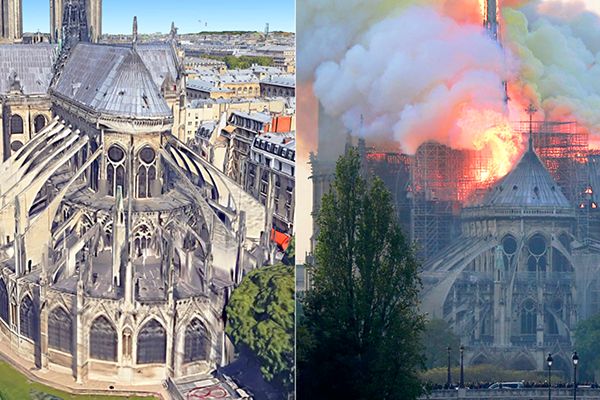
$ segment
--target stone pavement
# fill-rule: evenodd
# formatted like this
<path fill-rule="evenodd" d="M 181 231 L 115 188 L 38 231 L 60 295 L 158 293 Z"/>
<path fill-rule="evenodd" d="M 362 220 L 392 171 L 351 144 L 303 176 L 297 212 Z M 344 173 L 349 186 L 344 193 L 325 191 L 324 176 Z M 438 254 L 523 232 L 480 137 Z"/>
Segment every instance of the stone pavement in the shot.
<path fill-rule="evenodd" d="M 105 381 L 93 380 L 86 381 L 85 384 L 78 384 L 72 376 L 63 372 L 51 369 L 37 369 L 33 363 L 22 359 L 12 350 L 4 346 L 0 346 L 0 358 L 15 368 L 29 379 L 53 388 L 73 394 L 78 394 L 124 396 L 154 396 L 163 400 L 170 400 L 171 398 L 166 389 L 161 385 L 127 385 Z"/>

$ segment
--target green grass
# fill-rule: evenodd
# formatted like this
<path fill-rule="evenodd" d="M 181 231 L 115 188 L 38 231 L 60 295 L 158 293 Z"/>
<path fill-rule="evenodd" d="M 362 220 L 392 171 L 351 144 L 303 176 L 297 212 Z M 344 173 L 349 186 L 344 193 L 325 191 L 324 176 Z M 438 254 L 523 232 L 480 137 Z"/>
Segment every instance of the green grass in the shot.
<path fill-rule="evenodd" d="M 28 378 L 20 373 L 15 369 L 5 362 L 0 361 L 0 398 L 3 400 L 26 400 L 31 398 L 31 391 L 40 392 L 59 397 L 64 400 L 123 400 L 127 399 L 132 400 L 156 400 L 155 397 L 106 396 L 96 395 L 74 395 L 63 392 L 35 382 L 31 382 Z"/>

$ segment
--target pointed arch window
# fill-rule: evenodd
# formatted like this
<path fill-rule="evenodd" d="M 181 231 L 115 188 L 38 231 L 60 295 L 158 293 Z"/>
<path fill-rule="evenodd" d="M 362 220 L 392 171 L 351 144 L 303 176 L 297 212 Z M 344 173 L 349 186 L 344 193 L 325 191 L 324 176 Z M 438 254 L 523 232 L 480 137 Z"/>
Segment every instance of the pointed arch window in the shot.
<path fill-rule="evenodd" d="M 531 300 L 526 300 L 521 311 L 521 334 L 528 335 L 536 333 L 537 325 L 537 311 L 535 303 Z"/>
<path fill-rule="evenodd" d="M 117 192 L 117 187 L 121 185 L 123 196 L 127 196 L 127 183 L 125 177 L 125 171 L 126 155 L 124 150 L 120 146 L 112 145 L 107 152 L 107 170 L 106 170 L 108 186 L 108 196 L 114 196 Z"/>
<path fill-rule="evenodd" d="M 72 319 L 68 312 L 61 307 L 56 307 L 50 314 L 48 318 L 48 346 L 51 348 L 68 353 L 72 354 L 72 344 L 73 334 Z"/>
<path fill-rule="evenodd" d="M 40 114 L 41 115 L 37 115 L 34 120 L 34 132 L 37 133 L 41 131 L 46 125 L 47 122 L 45 116 Z"/>
<path fill-rule="evenodd" d="M 144 325 L 138 334 L 137 343 L 137 364 L 160 363 L 166 363 L 166 341 L 167 343 L 166 331 L 160 323 L 156 320 L 152 319 Z"/>
<path fill-rule="evenodd" d="M 96 359 L 108 361 L 117 361 L 117 332 L 109 320 L 103 316 L 99 316 L 93 323 L 90 329 L 90 357 Z"/>
<path fill-rule="evenodd" d="M 138 158 L 139 166 L 137 172 L 137 198 L 148 198 L 152 197 L 152 191 L 151 189 L 156 178 L 156 169 L 155 165 L 156 155 L 155 151 L 151 147 L 147 146 L 139 150 Z"/>
<path fill-rule="evenodd" d="M 36 322 L 34 306 L 33 302 L 29 296 L 26 296 L 22 301 L 19 310 L 20 334 L 34 341 L 35 327 L 35 322 Z"/>
<path fill-rule="evenodd" d="M 9 302 L 8 291 L 4 282 L 4 280 L 0 279 L 0 318 L 9 324 Z"/>
<path fill-rule="evenodd" d="M 200 320 L 195 317 L 186 328 L 185 337 L 184 361 L 189 362 L 208 359 L 210 348 L 210 337 L 207 330 Z"/>

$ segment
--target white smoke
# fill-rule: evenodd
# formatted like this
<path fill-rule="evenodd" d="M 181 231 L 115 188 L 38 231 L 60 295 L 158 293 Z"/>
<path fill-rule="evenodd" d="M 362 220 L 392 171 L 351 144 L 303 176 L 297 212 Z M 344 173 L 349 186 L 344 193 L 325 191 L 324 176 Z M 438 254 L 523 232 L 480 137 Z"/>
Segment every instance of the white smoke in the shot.
<path fill-rule="evenodd" d="M 531 98 L 541 106 L 550 119 L 574 119 L 586 126 L 593 133 L 600 133 L 600 61 L 600 18 L 596 15 L 583 10 L 582 5 L 573 8 L 559 1 L 546 4 L 539 4 L 535 7 L 527 7 L 523 10 L 505 9 L 503 14 L 506 25 L 506 43 L 519 57 L 521 64 L 518 83 L 523 96 Z"/>
<path fill-rule="evenodd" d="M 431 8 L 410 7 L 396 17 L 385 19 L 372 25 L 345 54 L 341 60 L 324 62 L 316 69 L 314 91 L 329 114 L 340 117 L 347 127 L 357 133 L 362 115 L 365 121 L 360 134 L 367 136 L 391 136 L 401 143 L 404 150 L 411 152 L 421 143 L 429 139 L 460 147 L 472 146 L 472 141 L 459 122 L 461 116 L 474 110 L 503 111 L 504 101 L 503 81 L 509 78 L 506 57 L 499 45 L 488 37 L 480 26 L 459 23 Z"/>

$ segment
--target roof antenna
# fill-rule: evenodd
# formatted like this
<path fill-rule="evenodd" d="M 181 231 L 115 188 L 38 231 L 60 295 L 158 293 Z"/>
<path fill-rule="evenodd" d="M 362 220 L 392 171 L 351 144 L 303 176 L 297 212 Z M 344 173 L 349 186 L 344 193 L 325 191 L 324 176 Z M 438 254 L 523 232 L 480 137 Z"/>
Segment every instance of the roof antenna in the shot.
<path fill-rule="evenodd" d="M 133 23 L 133 24 L 132 45 L 134 49 L 137 47 L 138 34 L 137 17 L 138 16 L 134 16 Z"/>
<path fill-rule="evenodd" d="M 533 151 L 533 127 L 532 129 L 533 121 L 533 115 L 538 111 L 536 107 L 535 107 L 533 103 L 530 103 L 528 107 L 528 108 L 524 110 L 529 114 L 529 136 L 528 151 Z"/>

